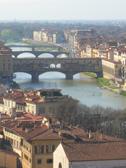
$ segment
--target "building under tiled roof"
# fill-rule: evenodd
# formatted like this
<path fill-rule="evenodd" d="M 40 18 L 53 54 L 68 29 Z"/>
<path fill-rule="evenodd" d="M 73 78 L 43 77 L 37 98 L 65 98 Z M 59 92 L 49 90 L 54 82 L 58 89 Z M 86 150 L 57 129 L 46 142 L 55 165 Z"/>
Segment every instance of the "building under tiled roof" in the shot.
<path fill-rule="evenodd" d="M 73 162 L 84 161 L 90 161 L 113 160 L 126 160 L 126 142 L 108 142 L 104 143 L 87 143 L 83 144 L 69 143 L 62 143 L 64 150 L 69 160 L 69 161 Z"/>

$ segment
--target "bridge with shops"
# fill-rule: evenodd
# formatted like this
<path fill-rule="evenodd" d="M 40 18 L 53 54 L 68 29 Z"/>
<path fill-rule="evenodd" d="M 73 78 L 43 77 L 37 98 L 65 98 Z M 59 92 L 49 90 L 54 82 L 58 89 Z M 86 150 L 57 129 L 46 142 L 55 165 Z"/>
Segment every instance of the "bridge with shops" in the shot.
<path fill-rule="evenodd" d="M 73 58 L 55 58 L 57 57 L 51 58 L 40 58 L 36 57 L 34 58 L 13 58 L 13 73 L 20 72 L 31 74 L 33 83 L 34 82 L 38 82 L 39 78 L 39 74 L 40 75 L 46 72 L 54 71 L 64 73 L 67 79 L 71 80 L 75 74 L 77 74 L 83 72 L 91 72 L 96 73 L 97 77 L 102 77 L 103 75 L 102 62 L 100 58 Z"/>

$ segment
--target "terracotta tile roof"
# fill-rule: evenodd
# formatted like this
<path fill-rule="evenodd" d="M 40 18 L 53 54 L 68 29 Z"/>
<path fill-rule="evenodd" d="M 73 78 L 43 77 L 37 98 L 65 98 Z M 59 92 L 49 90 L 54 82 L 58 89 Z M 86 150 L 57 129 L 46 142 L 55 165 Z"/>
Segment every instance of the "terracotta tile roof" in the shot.
<path fill-rule="evenodd" d="M 6 128 L 6 130 L 13 132 L 13 133 L 18 135 L 21 136 L 26 137 L 26 135 L 34 130 L 35 130 L 36 134 L 37 132 L 37 128 L 39 131 L 40 126 L 41 128 L 43 127 L 44 129 L 45 127 L 43 126 L 41 127 L 43 117 L 44 116 L 34 116 L 31 114 L 24 113 L 26 114 L 22 114 L 21 117 L 18 117 L 14 119 L 6 120 L 1 121 L 0 125 L 5 128 Z M 47 128 L 46 126 L 46 130 Z"/>
<path fill-rule="evenodd" d="M 7 93 L 6 94 L 4 97 L 6 99 L 13 100 L 17 101 L 15 100 L 24 98 L 24 95 L 22 91 L 20 90 L 12 90 L 14 91 L 10 91 Z"/>
<path fill-rule="evenodd" d="M 84 143 L 107 142 L 113 142 L 122 141 L 124 140 L 102 134 L 97 132 L 95 133 L 90 133 L 91 134 L 89 138 L 89 133 L 78 127 L 72 127 L 64 126 L 61 130 L 61 125 L 57 124 L 59 125 L 50 124 L 50 128 L 48 128 L 48 126 L 42 124 L 43 119 L 46 118 L 49 120 L 52 119 L 42 115 L 43 116 L 35 116 L 31 114 L 27 113 L 23 113 L 25 114 L 21 114 L 21 116 L 14 119 L 12 119 L 1 121 L 0 125 L 5 128 L 9 131 L 13 132 L 13 133 L 23 137 L 27 140 L 30 141 L 35 140 L 54 139 L 62 139 L 62 141 L 71 141 L 80 143 Z M 57 122 L 56 118 L 55 120 L 55 121 Z"/>
<path fill-rule="evenodd" d="M 122 141 L 124 140 L 116 137 L 109 136 L 104 134 L 102 134 L 98 132 L 90 133 L 90 134 L 83 129 L 79 128 L 73 128 L 75 127 L 71 128 L 68 130 L 65 129 L 60 131 L 61 136 L 63 140 L 70 139 L 68 138 L 72 139 L 77 142 L 85 143 L 100 142 L 115 142 Z"/>
<path fill-rule="evenodd" d="M 9 90 L 3 98 L 10 100 L 13 100 L 18 104 L 26 105 L 24 104 L 27 103 L 37 104 L 46 102 L 50 100 L 52 101 L 53 98 L 56 98 L 55 92 L 58 92 L 61 98 L 62 96 L 61 92 L 60 94 L 61 90 L 59 89 L 47 89 L 39 90 L 25 91 L 25 92 L 21 90 L 17 89 L 19 90 L 13 89 L 15 90 Z M 59 97 L 58 98 L 59 100 Z"/>
<path fill-rule="evenodd" d="M 20 116 L 22 117 L 17 118 L 17 120 L 24 121 L 43 121 L 41 120 L 45 117 L 42 115 L 35 115 L 28 113 L 24 113 Z"/>
<path fill-rule="evenodd" d="M 33 138 L 38 135 L 42 134 L 47 128 L 46 126 L 42 127 L 39 127 L 28 132 L 29 133 L 25 136 L 24 137 L 26 140 L 31 141 L 32 139 Z"/>
<path fill-rule="evenodd" d="M 56 132 L 52 129 L 45 129 L 45 131 L 43 131 L 43 133 L 32 138 L 32 140 L 56 140 L 54 139 L 60 140 L 61 139 L 57 132 Z"/>
<path fill-rule="evenodd" d="M 96 143 L 98 144 L 92 143 L 81 144 L 69 143 L 71 144 L 66 143 L 62 143 L 64 150 L 67 156 L 70 161 L 90 161 L 107 160 L 126 160 L 126 142 L 109 142 L 105 143 Z"/>

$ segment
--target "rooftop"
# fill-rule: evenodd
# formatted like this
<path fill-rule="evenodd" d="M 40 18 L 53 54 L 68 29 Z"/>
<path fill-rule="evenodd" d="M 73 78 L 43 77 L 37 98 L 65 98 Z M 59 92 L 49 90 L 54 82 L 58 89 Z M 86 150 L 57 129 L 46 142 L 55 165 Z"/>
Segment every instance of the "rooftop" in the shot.
<path fill-rule="evenodd" d="M 101 133 L 97 132 L 93 133 L 94 132 L 87 132 L 83 129 L 78 127 L 72 127 L 65 124 L 62 127 L 62 123 L 57 120 L 56 118 L 49 117 L 43 116 L 45 115 L 38 116 L 34 116 L 31 114 L 24 113 L 26 114 L 21 114 L 21 116 L 17 117 L 14 119 L 6 119 L 2 121 L 1 120 L 0 126 L 5 128 L 6 130 L 7 131 L 17 135 L 24 138 L 29 141 L 39 140 L 52 139 L 61 139 L 63 142 L 68 141 L 80 143 L 96 143 L 115 142 L 122 142 L 123 140 L 121 139 L 105 135 Z"/>
<path fill-rule="evenodd" d="M 55 97 L 55 99 L 59 98 L 57 99 L 64 97 L 61 93 L 61 90 L 59 89 L 48 89 L 36 90 L 26 91 L 18 90 L 14 89 L 16 90 L 10 90 L 3 96 L 5 97 L 1 97 L 0 101 L 2 102 L 2 98 L 15 101 L 18 104 L 26 105 L 26 103 L 31 103 L 33 104 L 42 103 L 46 102 L 51 101 L 52 97 L 54 99 Z"/>
<path fill-rule="evenodd" d="M 104 143 L 96 143 L 98 144 L 92 143 L 85 144 L 69 143 L 62 143 L 64 150 L 69 160 L 74 162 L 79 161 L 90 161 L 107 160 L 125 160 L 126 158 L 126 142 L 108 142 Z"/>

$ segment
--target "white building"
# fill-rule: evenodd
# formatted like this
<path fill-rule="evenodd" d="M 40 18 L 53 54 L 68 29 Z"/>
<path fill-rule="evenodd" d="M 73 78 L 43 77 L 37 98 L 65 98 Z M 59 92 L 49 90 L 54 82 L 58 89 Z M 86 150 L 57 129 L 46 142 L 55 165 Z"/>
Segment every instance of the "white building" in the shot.
<path fill-rule="evenodd" d="M 126 142 L 108 142 L 104 143 L 86 143 L 82 144 L 68 143 L 63 143 L 58 146 L 55 151 L 53 157 L 54 157 L 53 168 L 126 168 Z"/>
<path fill-rule="evenodd" d="M 43 114 L 53 114 L 58 111 L 61 106 L 69 100 L 70 100 L 69 96 L 65 95 L 62 94 L 60 89 L 47 89 L 32 91 L 26 91 L 18 90 L 14 89 L 16 90 L 9 90 L 5 95 L 1 96 L 0 97 L 0 112 L 4 113 L 10 116 L 12 116 L 19 112 L 26 113 L 24 112 L 29 113 L 34 115 Z"/>
<path fill-rule="evenodd" d="M 41 35 L 41 31 L 34 31 L 33 34 L 33 40 L 37 41 L 41 41 L 41 37 L 42 39 Z"/>

